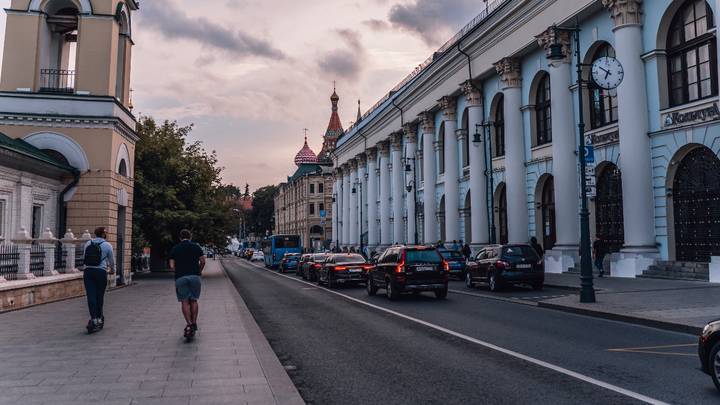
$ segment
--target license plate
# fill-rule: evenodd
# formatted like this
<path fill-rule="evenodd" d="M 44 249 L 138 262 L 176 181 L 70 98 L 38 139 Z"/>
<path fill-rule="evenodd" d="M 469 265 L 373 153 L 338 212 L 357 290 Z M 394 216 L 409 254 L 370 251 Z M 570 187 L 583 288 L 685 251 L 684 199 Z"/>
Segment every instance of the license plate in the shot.
<path fill-rule="evenodd" d="M 528 269 L 532 267 L 532 265 L 530 264 L 520 264 L 516 265 L 516 268 L 521 269 Z"/>
<path fill-rule="evenodd" d="M 349 272 L 354 273 L 361 272 L 362 270 L 363 269 L 352 268 L 354 269 L 349 269 Z"/>
<path fill-rule="evenodd" d="M 416 271 L 422 272 L 429 271 L 434 271 L 435 269 L 434 267 L 430 266 L 421 266 L 423 267 L 418 267 L 417 266 Z"/>

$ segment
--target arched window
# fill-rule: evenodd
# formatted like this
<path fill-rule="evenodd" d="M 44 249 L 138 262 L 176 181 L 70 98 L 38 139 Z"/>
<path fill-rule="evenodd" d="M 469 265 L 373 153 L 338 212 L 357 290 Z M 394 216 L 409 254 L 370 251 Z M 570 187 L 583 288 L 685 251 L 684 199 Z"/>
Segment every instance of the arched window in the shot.
<path fill-rule="evenodd" d="M 551 100 L 550 79 L 549 74 L 544 73 L 539 82 L 536 92 L 535 109 L 536 107 L 536 145 L 538 146 L 552 142 L 551 108 Z"/>
<path fill-rule="evenodd" d="M 504 120 L 504 97 L 501 92 L 496 99 L 496 105 L 493 120 L 493 125 L 494 129 L 493 134 L 493 140 L 494 146 L 493 153 L 493 157 L 500 157 L 505 155 L 505 143 Z"/>
<path fill-rule="evenodd" d="M 121 175 L 127 177 L 128 175 L 127 165 L 125 160 L 123 158 L 120 162 L 118 172 Z"/>
<path fill-rule="evenodd" d="M 618 104 L 616 95 L 611 94 L 611 91 L 597 87 L 591 82 L 588 91 L 590 99 L 589 101 L 591 120 L 591 128 L 593 129 L 602 127 L 614 123 L 618 122 Z M 602 57 L 615 57 L 615 51 L 609 44 L 605 43 L 597 49 L 593 56 L 592 62 Z"/>
<path fill-rule="evenodd" d="M 464 111 L 462 119 L 462 127 L 465 131 L 465 136 L 462 147 L 463 147 L 462 164 L 463 168 L 469 166 L 470 162 L 470 140 L 469 117 L 469 112 L 467 107 Z"/>
<path fill-rule="evenodd" d="M 710 30 L 714 25 L 712 11 L 705 0 L 688 0 L 677 12 L 672 21 L 667 41 L 667 47 L 670 99 L 671 107 L 710 97 L 717 95 L 716 47 L 714 34 Z"/>

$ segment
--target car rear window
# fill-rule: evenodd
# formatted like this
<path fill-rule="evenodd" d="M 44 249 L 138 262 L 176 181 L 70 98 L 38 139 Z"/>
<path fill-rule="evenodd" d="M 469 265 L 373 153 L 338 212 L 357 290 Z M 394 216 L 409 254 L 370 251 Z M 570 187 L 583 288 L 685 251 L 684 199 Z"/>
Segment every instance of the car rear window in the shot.
<path fill-rule="evenodd" d="M 520 245 L 516 246 L 508 246 L 502 248 L 502 257 L 521 257 L 535 259 L 539 259 L 535 250 L 531 246 L 527 245 Z"/>
<path fill-rule="evenodd" d="M 406 250 L 405 259 L 407 263 L 441 263 L 442 259 L 441 255 L 436 250 L 432 249 L 428 249 L 426 250 Z"/>
<path fill-rule="evenodd" d="M 314 255 L 313 258 L 314 261 L 320 263 L 325 262 L 327 259 L 327 255 L 323 254 L 321 255 Z"/>
<path fill-rule="evenodd" d="M 339 255 L 335 257 L 335 263 L 350 263 L 365 262 L 365 260 L 361 255 L 355 254 L 351 254 L 349 255 Z"/>
<path fill-rule="evenodd" d="M 442 251 L 440 252 L 443 257 L 447 259 L 464 259 L 464 257 L 460 252 L 456 251 Z"/>

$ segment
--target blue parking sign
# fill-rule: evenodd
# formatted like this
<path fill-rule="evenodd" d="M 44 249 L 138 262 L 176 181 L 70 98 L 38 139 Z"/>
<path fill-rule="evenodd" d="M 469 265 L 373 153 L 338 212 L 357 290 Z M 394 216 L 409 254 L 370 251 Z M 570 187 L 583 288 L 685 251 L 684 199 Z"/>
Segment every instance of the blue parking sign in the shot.
<path fill-rule="evenodd" d="M 584 159 L 586 164 L 591 164 L 595 163 L 594 149 L 595 148 L 591 145 L 584 147 Z"/>
<path fill-rule="evenodd" d="M 321 218 L 325 218 L 326 216 L 326 212 L 325 210 L 321 210 L 320 209 L 319 214 Z"/>

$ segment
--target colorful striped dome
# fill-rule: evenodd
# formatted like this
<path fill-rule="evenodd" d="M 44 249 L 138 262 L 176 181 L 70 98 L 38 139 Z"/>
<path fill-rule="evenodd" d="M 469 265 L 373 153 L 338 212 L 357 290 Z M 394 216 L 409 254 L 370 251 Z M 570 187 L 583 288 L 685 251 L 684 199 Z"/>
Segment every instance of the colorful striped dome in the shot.
<path fill-rule="evenodd" d="M 307 140 L 306 136 L 303 148 L 296 154 L 294 161 L 297 166 L 304 164 L 313 164 L 317 163 L 317 156 L 308 145 Z"/>

